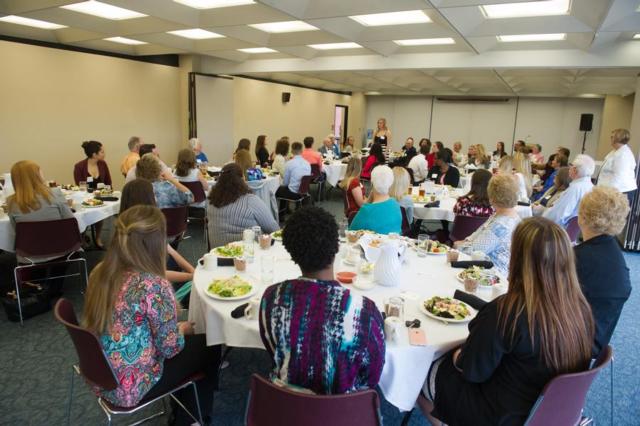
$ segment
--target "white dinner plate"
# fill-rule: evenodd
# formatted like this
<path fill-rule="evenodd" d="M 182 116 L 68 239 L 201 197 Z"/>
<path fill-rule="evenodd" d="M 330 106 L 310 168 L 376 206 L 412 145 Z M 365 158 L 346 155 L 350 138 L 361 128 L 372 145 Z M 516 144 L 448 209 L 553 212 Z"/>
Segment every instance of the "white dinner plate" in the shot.
<path fill-rule="evenodd" d="M 82 207 L 85 208 L 91 209 L 105 207 L 105 204 L 97 205 L 93 206 L 91 205 L 81 204 Z"/>
<path fill-rule="evenodd" d="M 476 315 L 477 311 L 465 303 L 471 314 L 464 319 L 460 320 L 445 318 L 440 317 L 435 315 L 430 312 L 424 307 L 424 302 L 427 300 L 422 300 L 418 302 L 418 307 L 421 312 L 427 316 L 431 318 L 445 323 L 449 323 L 458 324 L 467 323 L 473 319 Z"/>
<path fill-rule="evenodd" d="M 227 245 L 224 246 L 221 246 L 213 248 L 210 252 L 212 254 L 218 257 L 219 258 L 233 259 L 235 257 L 233 256 L 226 256 L 218 253 L 216 249 L 223 248 Z M 230 243 L 230 245 L 238 246 L 242 246 L 244 244 L 240 242 L 236 242 L 234 243 Z"/>
<path fill-rule="evenodd" d="M 456 274 L 456 276 L 457 280 L 463 284 L 464 284 L 464 279 L 462 276 L 464 270 Z M 478 288 L 491 288 L 495 286 L 498 286 L 502 284 L 501 279 L 499 282 L 495 284 L 490 286 L 482 285 L 478 285 Z M 487 274 L 490 275 L 495 276 L 499 278 L 501 278 L 496 274 Z"/>
<path fill-rule="evenodd" d="M 224 301 L 234 301 L 241 300 L 249 298 L 255 294 L 256 292 L 256 286 L 253 284 L 251 284 L 252 287 L 250 291 L 246 294 L 241 296 L 227 297 L 223 297 L 211 292 L 210 292 L 208 287 L 206 288 L 205 293 L 210 297 L 217 300 Z"/>

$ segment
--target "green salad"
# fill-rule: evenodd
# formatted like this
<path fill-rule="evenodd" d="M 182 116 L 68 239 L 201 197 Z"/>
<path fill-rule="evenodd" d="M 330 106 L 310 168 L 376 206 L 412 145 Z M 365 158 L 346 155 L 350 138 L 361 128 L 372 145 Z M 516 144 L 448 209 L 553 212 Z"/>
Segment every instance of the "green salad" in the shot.
<path fill-rule="evenodd" d="M 459 274 L 459 276 L 463 282 L 466 278 L 470 278 L 478 281 L 478 284 L 484 286 L 491 286 L 500 283 L 500 278 L 496 275 L 488 271 L 481 267 L 477 266 L 473 266 L 466 269 Z"/>
<path fill-rule="evenodd" d="M 242 244 L 232 243 L 227 244 L 227 245 L 215 248 L 214 251 L 216 255 L 226 257 L 239 257 L 243 255 L 243 248 Z"/>
<path fill-rule="evenodd" d="M 209 285 L 208 290 L 211 293 L 223 297 L 234 297 L 243 296 L 249 293 L 252 289 L 252 285 L 235 274 L 234 276 L 224 279 L 216 279 Z"/>
<path fill-rule="evenodd" d="M 462 320 L 469 316 L 470 312 L 466 304 L 453 298 L 435 296 L 424 301 L 424 306 L 427 311 L 438 317 L 458 320 Z"/>
<path fill-rule="evenodd" d="M 283 231 L 282 229 L 275 231 L 271 234 L 274 239 L 282 239 L 282 235 Z"/>

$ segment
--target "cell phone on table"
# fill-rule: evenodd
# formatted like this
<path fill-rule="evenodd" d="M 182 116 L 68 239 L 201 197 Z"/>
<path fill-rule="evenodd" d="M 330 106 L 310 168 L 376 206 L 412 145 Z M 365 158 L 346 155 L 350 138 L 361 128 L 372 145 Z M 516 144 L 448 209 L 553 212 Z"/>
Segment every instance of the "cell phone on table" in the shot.
<path fill-rule="evenodd" d="M 409 341 L 411 345 L 416 346 L 426 346 L 427 344 L 426 335 L 423 329 L 417 328 L 408 328 L 409 336 Z"/>

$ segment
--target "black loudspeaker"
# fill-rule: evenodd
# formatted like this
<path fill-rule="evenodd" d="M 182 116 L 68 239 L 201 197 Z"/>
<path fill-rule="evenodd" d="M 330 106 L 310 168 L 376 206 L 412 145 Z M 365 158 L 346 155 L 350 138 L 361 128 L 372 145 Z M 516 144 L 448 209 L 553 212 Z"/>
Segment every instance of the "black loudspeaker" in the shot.
<path fill-rule="evenodd" d="M 283 92 L 282 95 L 282 101 L 283 103 L 287 103 L 289 102 L 291 97 L 291 93 L 289 92 Z"/>
<path fill-rule="evenodd" d="M 592 129 L 593 114 L 581 114 L 579 131 L 591 131 Z"/>

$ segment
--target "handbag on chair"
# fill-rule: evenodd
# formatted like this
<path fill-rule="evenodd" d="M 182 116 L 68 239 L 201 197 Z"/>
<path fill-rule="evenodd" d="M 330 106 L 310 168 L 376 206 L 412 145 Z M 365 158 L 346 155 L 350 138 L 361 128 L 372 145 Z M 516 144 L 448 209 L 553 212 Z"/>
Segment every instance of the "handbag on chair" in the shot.
<path fill-rule="evenodd" d="M 23 318 L 27 319 L 46 312 L 51 309 L 50 296 L 47 288 L 39 284 L 28 282 L 23 282 L 20 294 L 22 313 Z M 7 292 L 1 300 L 9 321 L 16 322 L 20 322 L 18 302 L 15 289 L 14 291 Z"/>

